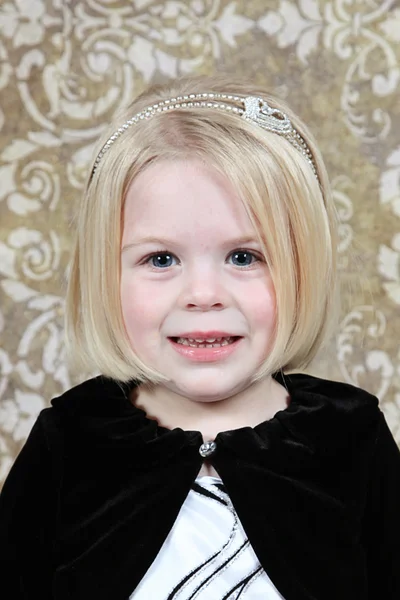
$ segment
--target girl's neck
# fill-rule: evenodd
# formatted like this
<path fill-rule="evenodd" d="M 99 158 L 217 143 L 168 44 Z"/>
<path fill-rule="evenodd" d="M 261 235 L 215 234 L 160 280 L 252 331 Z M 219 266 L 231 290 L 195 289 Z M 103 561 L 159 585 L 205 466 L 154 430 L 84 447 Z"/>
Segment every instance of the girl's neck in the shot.
<path fill-rule="evenodd" d="M 237 429 L 248 426 L 253 427 L 262 422 L 270 419 L 280 410 L 286 409 L 291 401 L 286 389 L 271 377 L 262 381 L 257 382 L 242 392 L 224 400 L 208 402 L 193 401 L 161 386 L 151 390 L 143 384 L 133 389 L 131 397 L 132 403 L 146 412 L 148 418 L 156 420 L 160 426 L 170 429 L 178 427 L 184 430 L 193 430 L 201 432 L 205 441 L 214 439 L 219 432 Z"/>

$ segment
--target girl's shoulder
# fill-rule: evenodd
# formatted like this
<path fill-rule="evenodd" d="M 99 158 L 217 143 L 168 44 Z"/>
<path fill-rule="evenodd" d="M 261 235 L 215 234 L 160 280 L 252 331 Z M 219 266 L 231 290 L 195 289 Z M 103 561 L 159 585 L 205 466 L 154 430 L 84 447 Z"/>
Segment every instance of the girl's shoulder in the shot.
<path fill-rule="evenodd" d="M 95 440 L 123 426 L 132 430 L 139 430 L 144 418 L 144 412 L 133 406 L 129 399 L 129 394 L 132 384 L 126 384 L 101 376 L 97 376 L 78 384 L 51 400 L 50 405 L 41 411 L 37 420 L 50 446 L 54 441 L 58 447 L 62 441 L 69 440 L 79 445 L 79 440 L 92 438 Z"/>
<path fill-rule="evenodd" d="M 334 456 L 338 453 L 349 451 L 364 443 L 366 447 L 372 448 L 378 435 L 384 416 L 380 408 L 378 398 L 366 390 L 350 383 L 325 379 L 304 373 L 296 373 L 281 376 L 280 383 L 286 386 L 290 396 L 290 403 L 287 409 L 278 413 L 274 417 L 284 429 L 290 432 L 290 436 L 302 441 L 314 452 L 321 456 Z"/>
<path fill-rule="evenodd" d="M 287 388 L 293 405 L 300 411 L 318 410 L 325 415 L 329 414 L 333 417 L 342 418 L 345 414 L 350 418 L 358 419 L 362 417 L 376 419 L 380 412 L 378 397 L 363 388 L 346 382 L 326 379 L 305 373 L 294 373 L 286 375 L 279 375 L 278 381 Z"/>
<path fill-rule="evenodd" d="M 323 396 L 334 399 L 354 400 L 357 402 L 366 403 L 370 405 L 378 406 L 378 400 L 376 396 L 363 388 L 351 383 L 337 380 L 328 379 L 302 372 L 296 372 L 282 375 L 281 372 L 273 376 L 279 378 L 280 382 L 285 382 L 290 391 L 298 391 L 304 394 L 311 394 Z"/>
<path fill-rule="evenodd" d="M 82 417 L 92 415 L 104 416 L 121 411 L 131 411 L 133 407 L 129 400 L 129 394 L 134 383 L 125 384 L 100 375 L 82 382 L 69 389 L 60 395 L 55 397 L 51 400 L 50 406 L 44 411 L 56 418 L 67 418 Z"/>

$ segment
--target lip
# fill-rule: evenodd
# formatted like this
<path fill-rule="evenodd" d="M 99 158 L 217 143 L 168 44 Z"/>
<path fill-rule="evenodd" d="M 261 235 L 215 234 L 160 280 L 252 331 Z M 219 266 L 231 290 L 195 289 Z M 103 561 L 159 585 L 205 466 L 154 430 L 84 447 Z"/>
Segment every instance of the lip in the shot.
<path fill-rule="evenodd" d="M 183 345 L 176 342 L 169 338 L 168 339 L 170 343 L 177 353 L 190 360 L 196 362 L 215 362 L 227 358 L 235 352 L 243 338 L 240 337 L 232 343 L 224 346 L 212 348 L 197 348 Z M 182 338 L 187 336 L 178 336 Z"/>
<path fill-rule="evenodd" d="M 169 336 L 172 337 L 179 338 L 179 337 L 195 339 L 200 339 L 228 337 L 242 337 L 236 334 L 220 331 L 213 330 L 204 332 L 198 331 L 194 331 L 185 333 L 181 333 L 174 336 Z"/>

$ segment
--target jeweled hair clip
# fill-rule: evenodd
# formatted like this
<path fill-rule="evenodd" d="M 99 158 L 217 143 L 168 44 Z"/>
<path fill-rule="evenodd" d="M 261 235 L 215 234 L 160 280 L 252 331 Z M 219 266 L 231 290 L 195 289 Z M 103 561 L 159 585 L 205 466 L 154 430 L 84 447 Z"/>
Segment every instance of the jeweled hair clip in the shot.
<path fill-rule="evenodd" d="M 260 97 L 231 95 L 224 93 L 200 93 L 186 95 L 160 101 L 146 108 L 129 119 L 117 129 L 105 143 L 95 160 L 91 175 L 92 178 L 104 155 L 118 138 L 128 129 L 141 121 L 149 119 L 155 115 L 173 110 L 182 110 L 194 108 L 208 108 L 226 111 L 237 114 L 243 118 L 256 124 L 262 128 L 284 137 L 301 153 L 309 164 L 315 176 L 319 182 L 317 169 L 311 152 L 307 144 L 300 134 L 295 130 L 286 114 L 276 108 L 272 107 Z"/>

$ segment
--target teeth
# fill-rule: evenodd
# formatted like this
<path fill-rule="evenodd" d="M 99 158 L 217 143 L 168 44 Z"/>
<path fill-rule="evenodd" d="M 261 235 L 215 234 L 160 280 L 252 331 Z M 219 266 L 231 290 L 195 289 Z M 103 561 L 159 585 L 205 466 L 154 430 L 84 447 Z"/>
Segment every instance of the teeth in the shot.
<path fill-rule="evenodd" d="M 205 340 L 204 339 L 178 338 L 176 341 L 181 344 L 193 347 L 206 347 L 208 348 L 224 346 L 229 344 L 233 340 L 232 336 L 227 338 L 209 338 Z"/>

